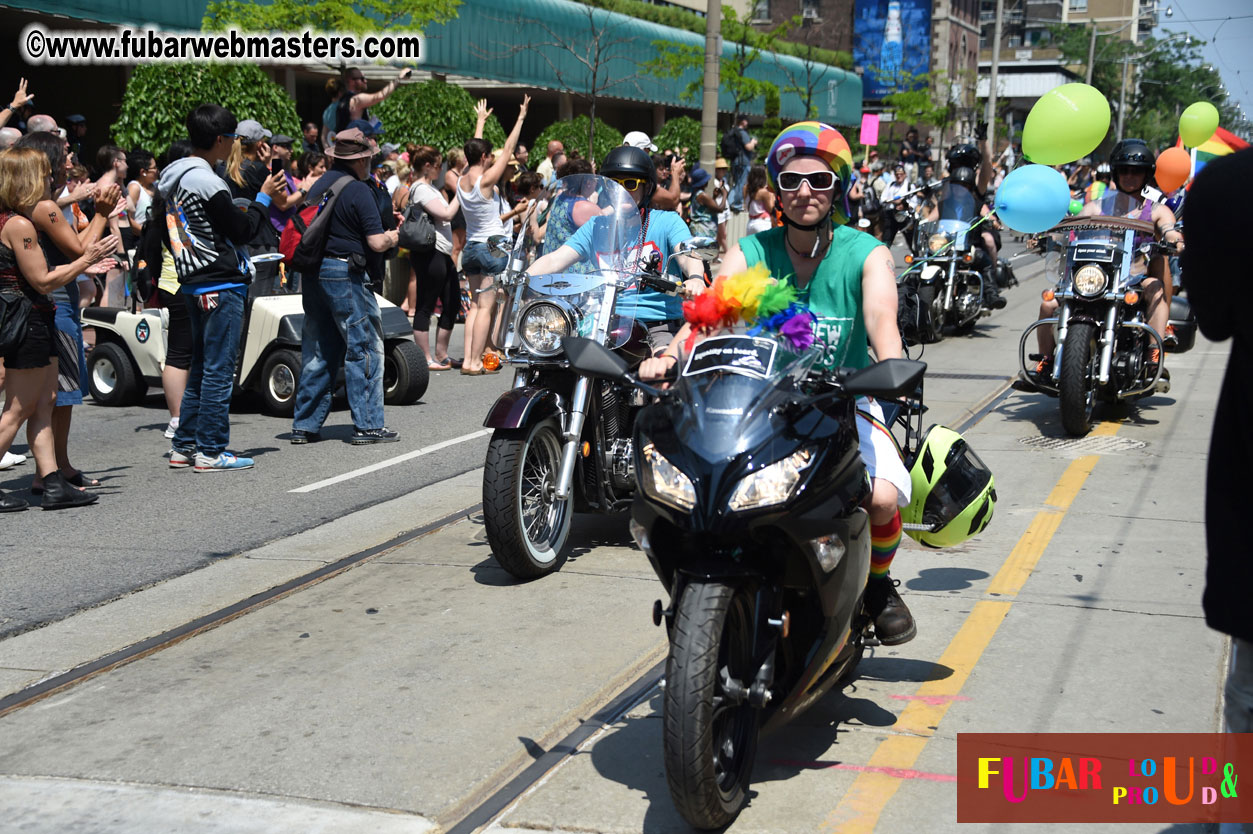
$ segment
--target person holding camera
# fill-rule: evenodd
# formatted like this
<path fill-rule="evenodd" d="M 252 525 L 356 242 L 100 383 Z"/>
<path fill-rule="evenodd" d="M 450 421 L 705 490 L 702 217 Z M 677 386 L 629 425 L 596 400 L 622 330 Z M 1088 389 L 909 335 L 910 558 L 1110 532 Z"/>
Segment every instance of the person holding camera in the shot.
<path fill-rule="evenodd" d="M 398 231 L 385 229 L 383 212 L 365 180 L 371 176 L 371 159 L 378 149 L 357 127 L 338 132 L 334 143 L 326 152 L 333 165 L 312 187 L 308 200 L 311 205 L 319 204 L 324 194 L 343 178 L 352 178 L 329 206 L 330 220 L 321 268 L 316 275 L 304 275 L 303 291 L 302 370 L 296 394 L 291 444 L 303 444 L 320 439 L 319 432 L 330 410 L 335 378 L 340 364 L 344 364 L 347 394 L 354 427 L 351 444 L 360 445 L 398 441 L 398 433 L 384 426 L 383 347 L 381 315 L 367 271 L 370 255 L 388 251 L 397 245 Z"/>

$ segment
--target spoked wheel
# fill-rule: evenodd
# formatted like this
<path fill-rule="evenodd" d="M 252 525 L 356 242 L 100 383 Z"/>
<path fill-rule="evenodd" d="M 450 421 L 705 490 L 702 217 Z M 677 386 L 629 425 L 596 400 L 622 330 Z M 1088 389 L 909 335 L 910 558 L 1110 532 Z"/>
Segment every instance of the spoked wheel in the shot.
<path fill-rule="evenodd" d="M 664 707 L 664 753 L 668 785 L 677 810 L 690 825 L 702 829 L 720 828 L 734 820 L 744 805 L 756 751 L 759 711 L 747 703 L 746 697 L 753 673 L 753 622 L 751 598 L 747 593 L 716 581 L 692 581 L 683 591 L 674 622 L 667 668 Z"/>
<path fill-rule="evenodd" d="M 560 467 L 562 446 L 560 427 L 554 418 L 523 429 L 495 431 L 490 442 L 484 471 L 483 500 L 485 524 L 488 541 L 499 564 L 512 575 L 520 579 L 534 579 L 555 571 L 567 558 L 566 546 L 572 522 L 572 500 L 558 500 L 555 495 Z"/>
<path fill-rule="evenodd" d="M 1095 401 L 1099 358 L 1096 340 L 1097 326 L 1087 322 L 1075 322 L 1070 325 L 1063 347 L 1059 394 L 1062 421 L 1064 429 L 1071 435 L 1083 436 L 1090 432 Z"/>

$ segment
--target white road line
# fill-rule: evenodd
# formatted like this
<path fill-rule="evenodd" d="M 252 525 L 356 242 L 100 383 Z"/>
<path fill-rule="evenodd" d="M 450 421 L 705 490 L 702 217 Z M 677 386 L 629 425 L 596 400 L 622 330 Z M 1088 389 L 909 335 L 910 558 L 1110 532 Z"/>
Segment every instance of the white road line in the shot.
<path fill-rule="evenodd" d="M 290 493 L 307 493 L 390 467 L 451 446 L 491 434 L 490 430 L 484 429 L 425 447 L 336 476 L 288 491 Z"/>

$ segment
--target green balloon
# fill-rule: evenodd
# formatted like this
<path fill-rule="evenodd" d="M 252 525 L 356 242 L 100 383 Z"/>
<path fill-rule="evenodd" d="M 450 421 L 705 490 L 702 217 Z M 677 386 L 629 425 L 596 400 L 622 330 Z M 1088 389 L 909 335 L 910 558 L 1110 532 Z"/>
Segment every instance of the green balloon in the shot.
<path fill-rule="evenodd" d="M 1082 200 L 1076 199 L 1072 199 L 1069 206 L 1069 215 L 1077 215 L 1082 211 L 1084 204 Z"/>
<path fill-rule="evenodd" d="M 1184 144 L 1190 147 L 1195 147 L 1201 145 L 1213 136 L 1219 124 L 1219 112 L 1211 103 L 1202 101 L 1195 103 L 1186 108 L 1180 116 L 1179 125 L 1179 132 Z"/>
<path fill-rule="evenodd" d="M 1054 88 L 1039 98 L 1027 117 L 1022 136 L 1023 153 L 1032 162 L 1048 165 L 1066 164 L 1078 160 L 1095 150 L 1105 138 L 1110 126 L 1110 107 L 1104 95 L 1094 87 L 1079 83 L 1070 83 Z"/>

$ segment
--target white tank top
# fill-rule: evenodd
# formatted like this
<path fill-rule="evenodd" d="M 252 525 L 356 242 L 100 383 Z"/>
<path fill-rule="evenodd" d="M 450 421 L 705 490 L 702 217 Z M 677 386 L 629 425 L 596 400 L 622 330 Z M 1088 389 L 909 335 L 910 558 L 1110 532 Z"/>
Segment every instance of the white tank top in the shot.
<path fill-rule="evenodd" d="M 486 242 L 490 236 L 506 234 L 504 225 L 500 218 L 504 211 L 501 200 L 495 193 L 483 195 L 480 189 L 481 175 L 470 191 L 463 190 L 459 179 L 457 188 L 461 207 L 466 221 L 467 241 Z"/>

